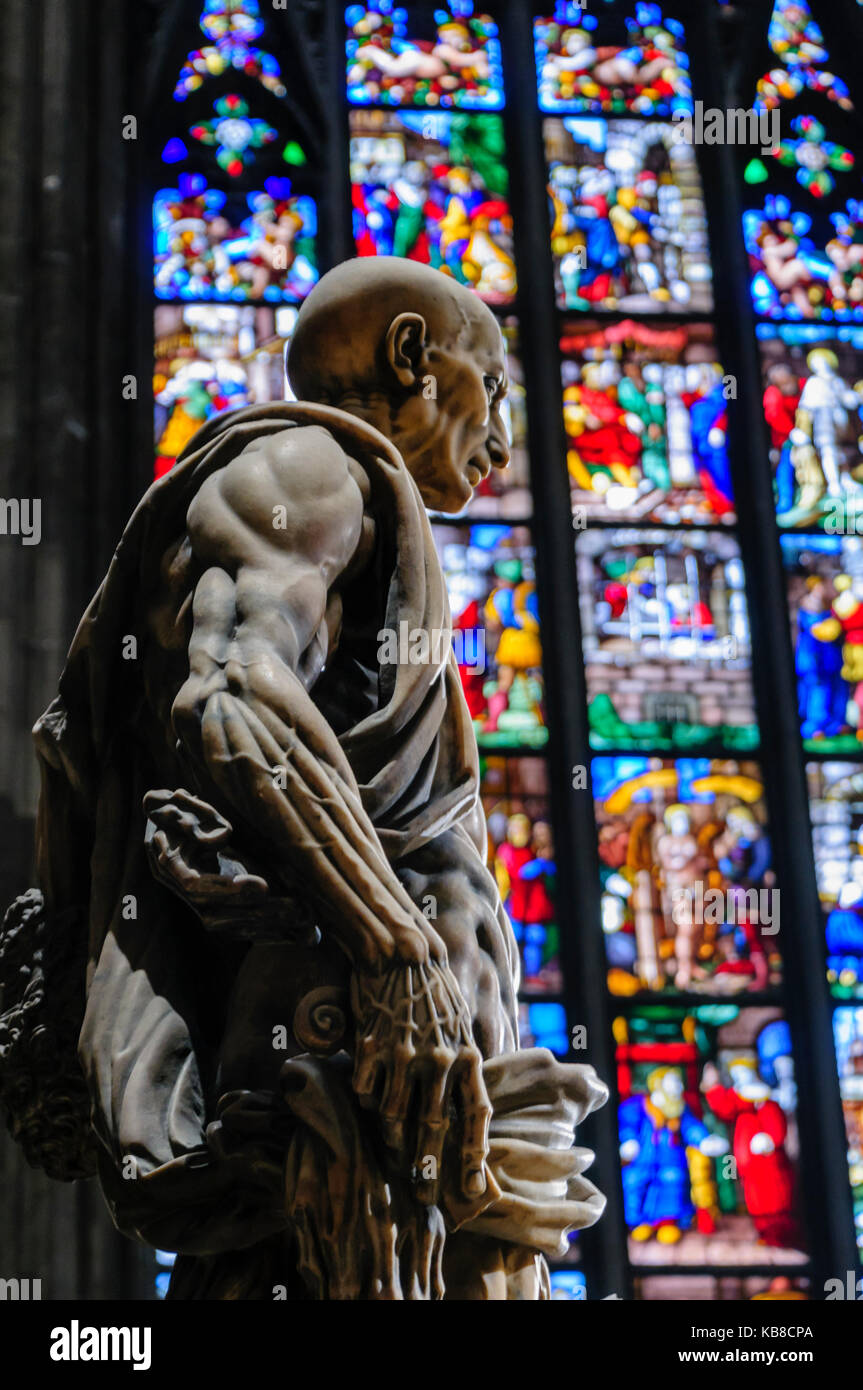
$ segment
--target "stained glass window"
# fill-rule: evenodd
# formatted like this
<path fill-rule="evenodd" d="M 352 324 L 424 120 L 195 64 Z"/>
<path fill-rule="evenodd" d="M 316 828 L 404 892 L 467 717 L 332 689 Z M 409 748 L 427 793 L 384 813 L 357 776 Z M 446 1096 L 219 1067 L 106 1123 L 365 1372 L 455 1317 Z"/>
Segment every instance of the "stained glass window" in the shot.
<path fill-rule="evenodd" d="M 785 323 L 774 325 L 758 324 L 763 380 L 763 409 L 769 427 L 777 518 L 780 528 L 812 527 L 832 534 L 853 532 L 863 507 L 863 329 Z"/>
<path fill-rule="evenodd" d="M 534 31 L 540 108 L 548 112 L 615 114 L 628 111 L 641 115 L 663 116 L 692 107 L 683 25 L 660 4 L 635 2 L 606 15 L 590 13 L 586 6 L 563 0 L 554 6 L 554 13 L 534 19 Z"/>
<path fill-rule="evenodd" d="M 388 0 L 371 0 L 366 4 L 350 4 L 345 11 L 348 99 L 352 104 L 426 108 L 497 109 L 503 105 L 501 58 L 497 24 L 491 16 L 476 12 L 472 0 L 440 0 L 431 13 L 424 6 L 396 7 Z"/>
<path fill-rule="evenodd" d="M 623 1209 L 638 1298 L 806 1298 L 806 1251 L 799 1216 L 795 1095 L 784 991 L 779 882 L 774 868 L 767 792 L 760 762 L 747 594 L 729 452 L 729 414 L 737 397 L 737 379 L 726 374 L 716 343 L 712 270 L 697 140 L 681 139 L 681 121 L 693 107 L 685 33 L 672 5 L 615 3 L 591 9 L 562 3 L 534 18 L 539 104 L 543 119 L 561 364 L 563 413 L 586 689 L 592 803 L 609 1008 L 624 1010 L 615 1022 Z M 854 164 L 842 135 L 831 143 L 813 121 L 801 118 L 776 144 L 771 170 L 814 199 L 839 192 Z M 797 433 L 780 459 L 793 428 L 806 425 L 801 382 L 788 430 L 775 440 L 777 472 L 804 480 Z M 851 478 L 856 444 L 852 381 L 845 386 L 841 471 Z M 775 364 L 786 347 L 765 333 L 762 348 L 770 383 L 787 386 Z M 814 81 L 840 99 L 844 90 L 812 53 Z M 836 375 L 853 375 L 849 331 L 838 327 L 843 346 Z M 775 1278 L 741 1274 L 739 1267 L 776 1266 Z M 760 235 L 750 209 L 745 231 L 750 251 Z M 831 203 L 817 225 L 838 231 Z M 756 159 L 746 177 L 756 184 L 766 166 Z M 815 393 L 830 361 L 815 356 L 819 380 Z M 763 288 L 754 254 L 752 280 Z M 737 1266 L 728 1283 L 719 1271 Z"/>
<path fill-rule="evenodd" d="M 863 998 L 863 766 L 857 763 L 827 761 L 807 764 L 814 853 L 819 895 L 823 911 L 828 977 L 833 995 L 841 999 Z"/>
<path fill-rule="evenodd" d="M 789 1030 L 779 1010 L 709 1004 L 689 1010 L 654 1006 L 616 1019 L 620 1140 L 626 1225 L 629 1230 L 630 1257 L 636 1266 L 675 1265 L 789 1265 L 805 1263 L 797 1205 L 795 1090 Z"/>
<path fill-rule="evenodd" d="M 758 81 L 756 104 L 769 109 L 791 100 L 803 92 L 818 92 L 846 109 L 852 105 L 846 84 L 825 68 L 829 58 L 821 28 L 813 16 L 807 0 L 776 0 L 768 27 L 768 43 L 779 65 L 772 68 Z"/>
<path fill-rule="evenodd" d="M 158 191 L 154 201 L 155 291 L 161 299 L 237 301 L 296 301 L 305 297 L 317 278 L 314 248 L 316 228 L 315 204 L 309 197 L 294 196 L 290 178 L 269 177 L 262 188 L 241 197 L 208 185 L 203 175 L 181 175 L 177 187 Z"/>
<path fill-rule="evenodd" d="M 776 0 L 767 36 L 777 64 L 758 82 L 755 109 L 781 112 L 781 127 L 775 127 L 769 147 L 751 159 L 744 173 L 748 184 L 760 186 L 763 196 L 757 206 L 750 205 L 744 216 L 744 233 L 752 271 L 752 297 L 757 314 L 773 319 L 813 320 L 821 323 L 863 321 L 858 251 L 863 231 L 853 172 L 855 164 L 856 119 L 847 86 L 829 68 L 830 59 L 822 31 L 809 4 L 795 0 Z"/>
<path fill-rule="evenodd" d="M 487 823 L 489 842 L 488 859 L 518 941 L 522 966 L 522 991 L 525 996 L 562 993 L 563 983 L 560 959 L 560 938 L 556 900 L 556 869 L 546 764 L 543 758 L 486 756 L 483 760 L 481 795 Z"/>
<path fill-rule="evenodd" d="M 205 0 L 199 14 L 200 47 L 188 53 L 177 77 L 158 160 L 153 210 L 153 282 L 156 301 L 154 390 L 157 476 L 170 468 L 197 427 L 219 411 L 286 395 L 283 355 L 298 305 L 318 279 L 317 172 L 310 167 L 303 133 L 291 108 L 279 58 L 277 29 L 256 0 Z"/>
<path fill-rule="evenodd" d="M 861 998 L 863 876 L 858 872 L 863 711 L 863 664 L 858 607 L 863 614 L 863 554 L 858 525 L 863 470 L 860 440 L 863 398 L 863 280 L 860 273 L 863 205 L 858 198 L 860 122 L 848 87 L 834 69 L 823 26 L 828 8 L 801 0 L 775 0 L 767 36 L 774 63 L 757 83 L 756 107 L 782 116 L 769 148 L 749 160 L 742 173 L 746 184 L 759 190 L 757 203 L 749 193 L 743 222 L 761 367 L 762 403 L 788 599 L 801 741 L 808 756 L 806 769 L 815 876 L 822 911 L 823 951 L 830 992 L 836 1001 Z M 855 1104 L 857 1009 L 837 1006 L 833 1020 L 858 1235 L 863 1226 Z"/>
<path fill-rule="evenodd" d="M 863 540 L 855 536 L 781 536 L 787 575 L 795 666 L 798 683 L 800 724 L 805 748 L 823 754 L 858 754 L 863 735 L 863 623 L 857 614 L 863 615 Z"/>
<path fill-rule="evenodd" d="M 547 739 L 534 559 L 528 528 L 491 523 L 479 523 L 466 527 L 436 524 L 433 529 L 449 592 L 457 654 L 463 686 L 481 749 L 542 747 Z"/>
<path fill-rule="evenodd" d="M 441 113 L 433 115 L 351 111 L 351 175 L 353 190 L 354 232 L 358 255 L 401 255 L 432 266 L 474 290 L 490 304 L 509 304 L 515 296 L 516 282 L 503 129 L 500 117 Z"/>
<path fill-rule="evenodd" d="M 781 981 L 779 898 L 775 894 L 763 783 L 758 764 L 701 758 L 662 759 L 620 756 L 595 758 L 591 766 L 603 891 L 603 923 L 609 967 L 608 986 L 610 993 L 625 998 L 643 992 L 691 992 L 726 996 L 765 990 Z"/>
<path fill-rule="evenodd" d="M 697 1275 L 651 1274 L 635 1278 L 635 1298 L 646 1301 L 751 1301 L 804 1302 L 810 1299 L 810 1284 L 808 1279 L 791 1277 L 784 1274 L 771 1277 L 747 1275 Z"/>
<path fill-rule="evenodd" d="M 602 309 L 654 314 L 680 311 L 709 312 L 713 305 L 706 222 L 693 146 L 678 140 L 672 124 L 569 117 L 545 119 L 544 128 L 552 223 L 551 235 L 559 303 L 562 308 L 588 310 Z"/>
<path fill-rule="evenodd" d="M 683 536 L 653 529 L 602 529 L 584 531 L 577 539 L 578 571 L 592 747 L 596 749 L 689 750 L 720 740 L 727 749 L 747 750 L 757 746 L 758 738 L 749 670 L 750 644 L 743 572 L 735 540 L 725 534 L 687 530 Z"/>
<path fill-rule="evenodd" d="M 863 322 L 863 277 L 859 274 L 858 255 L 863 236 L 863 204 L 852 198 L 817 222 L 809 212 L 800 209 L 784 194 L 769 194 L 760 208 L 748 210 L 744 218 L 745 241 L 753 269 L 752 294 L 756 312 L 769 318 Z"/>
<path fill-rule="evenodd" d="M 842 1104 L 848 1147 L 847 1152 L 849 1176 L 853 1197 L 856 1242 L 863 1260 L 863 1008 L 839 1007 L 834 1014 L 834 1034 Z"/>
<path fill-rule="evenodd" d="M 551 1296 L 554 1301 L 584 1301 L 587 1297 L 585 1277 L 581 1271 L 554 1270 L 551 1274 Z"/>
<path fill-rule="evenodd" d="M 666 522 L 734 522 L 734 512 L 727 448 L 727 386 L 717 358 L 712 326 L 708 323 L 658 327 L 628 320 L 608 325 L 594 319 L 567 321 L 562 334 L 564 417 L 568 444 L 567 461 L 575 517 Z"/>
<path fill-rule="evenodd" d="M 261 16 L 259 0 L 205 0 L 200 19 L 200 29 L 207 43 L 189 53 L 181 71 L 174 94 L 177 101 L 183 101 L 212 78 L 221 76 L 232 69 L 256 80 L 279 98 L 286 94 L 279 63 L 273 55 L 257 47 L 253 42 L 263 34 L 265 26 Z"/>
<path fill-rule="evenodd" d="M 242 307 L 209 304 L 165 305 L 156 308 L 154 391 L 157 477 L 168 470 L 202 423 L 221 411 L 263 401 L 281 399 L 285 397 L 284 352 L 296 318 L 296 308 Z"/>
<path fill-rule="evenodd" d="M 569 1052 L 569 1040 L 565 1009 L 561 1003 L 530 1003 L 524 1002 L 519 1007 L 519 1030 L 521 1046 L 526 1048 L 537 1047 L 547 1048 L 557 1056 L 565 1057 Z"/>

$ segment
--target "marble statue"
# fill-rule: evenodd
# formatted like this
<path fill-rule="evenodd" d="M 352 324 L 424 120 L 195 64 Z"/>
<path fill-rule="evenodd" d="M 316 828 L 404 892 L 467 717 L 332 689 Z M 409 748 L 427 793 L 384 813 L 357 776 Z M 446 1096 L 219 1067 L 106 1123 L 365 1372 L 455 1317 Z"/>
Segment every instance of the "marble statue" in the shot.
<path fill-rule="evenodd" d="M 499 408 L 506 390 L 504 347 L 494 315 L 469 291 L 427 266 L 385 257 L 347 262 L 325 275 L 301 308 L 288 360 L 296 401 L 257 405 L 209 420 L 139 504 L 75 636 L 55 699 L 34 728 L 43 779 L 37 831 L 39 884 L 9 908 L 0 939 L 0 1103 L 29 1160 L 60 1179 L 97 1175 L 119 1231 L 177 1255 L 169 1297 L 183 1299 L 548 1299 L 548 1257 L 566 1252 L 567 1233 L 596 1221 L 605 1201 L 583 1174 L 593 1155 L 574 1145 L 576 1124 L 608 1095 L 590 1066 L 563 1064 L 545 1050 L 517 1048 L 518 950 L 487 861 L 475 736 L 449 643 L 421 664 L 379 662 L 380 633 L 400 626 L 450 632 L 450 611 L 426 509 L 458 514 L 489 469 L 506 467 L 509 450 Z"/>

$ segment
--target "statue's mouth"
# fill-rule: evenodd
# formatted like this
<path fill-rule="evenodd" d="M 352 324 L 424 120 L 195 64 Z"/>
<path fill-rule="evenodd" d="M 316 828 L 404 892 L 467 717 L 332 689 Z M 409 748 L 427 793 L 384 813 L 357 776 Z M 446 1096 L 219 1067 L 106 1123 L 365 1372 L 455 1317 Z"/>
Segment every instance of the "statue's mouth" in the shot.
<path fill-rule="evenodd" d="M 477 487 L 482 480 L 487 477 L 490 471 L 490 465 L 487 461 L 479 459 L 475 456 L 469 460 L 465 471 L 467 480 L 472 488 Z"/>

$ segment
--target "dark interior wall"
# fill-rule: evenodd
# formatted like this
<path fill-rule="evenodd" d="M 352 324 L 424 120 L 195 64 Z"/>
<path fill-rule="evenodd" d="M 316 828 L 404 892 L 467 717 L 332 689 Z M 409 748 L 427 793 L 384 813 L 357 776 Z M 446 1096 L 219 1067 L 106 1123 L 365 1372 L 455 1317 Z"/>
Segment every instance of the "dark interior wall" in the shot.
<path fill-rule="evenodd" d="M 39 778 L 30 736 L 33 723 L 53 697 L 67 648 L 128 518 L 152 474 L 152 304 L 148 263 L 150 224 L 145 161 L 154 81 L 177 21 L 202 7 L 187 0 L 4 0 L 0 84 L 4 139 L 0 150 L 5 212 L 0 224 L 0 499 L 40 499 L 41 542 L 25 546 L 18 536 L 0 534 L 0 912 L 33 882 L 33 833 Z M 116 1235 L 96 1183 L 61 1185 L 30 1169 L 0 1125 L 0 1278 L 41 1278 L 43 1298 L 153 1297 L 153 1256 Z M 321 64 L 323 0 L 293 0 L 295 20 L 305 26 L 311 63 Z M 137 120 L 136 140 L 129 137 L 129 116 Z"/>
<path fill-rule="evenodd" d="M 141 231 L 135 194 L 138 143 L 123 139 L 123 117 L 136 112 L 131 53 L 142 41 L 142 26 L 155 23 L 160 6 L 136 0 L 4 0 L 2 63 L 4 217 L 0 223 L 0 497 L 41 501 L 41 541 L 27 546 L 15 535 L 0 535 L 0 909 L 31 884 L 33 816 L 38 788 L 30 737 L 32 722 L 50 701 L 74 628 L 105 567 L 140 487 L 141 415 L 149 408 L 147 378 L 138 381 L 138 400 L 123 399 L 123 377 L 141 363 L 140 283 L 134 271 Z M 151 1296 L 150 1257 L 116 1235 L 95 1182 L 63 1186 L 29 1169 L 4 1131 L 0 1137 L 0 1278 L 42 1278 L 42 1298 Z"/>

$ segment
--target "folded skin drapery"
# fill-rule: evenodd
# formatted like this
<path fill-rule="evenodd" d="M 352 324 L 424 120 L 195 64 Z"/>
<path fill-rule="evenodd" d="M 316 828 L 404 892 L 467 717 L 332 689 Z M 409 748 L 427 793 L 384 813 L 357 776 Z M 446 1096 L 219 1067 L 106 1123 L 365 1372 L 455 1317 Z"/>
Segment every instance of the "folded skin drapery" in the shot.
<path fill-rule="evenodd" d="M 582 1175 L 595 1158 L 590 1149 L 573 1147 L 577 1127 L 587 1115 L 607 1102 L 608 1090 L 590 1066 L 560 1063 L 545 1049 L 528 1049 L 486 1061 L 483 1073 L 493 1110 L 490 1132 L 490 1166 L 502 1195 L 465 1229 L 537 1249 L 554 1258 L 567 1253 L 567 1232 L 592 1225 L 604 1211 L 605 1197 Z"/>

